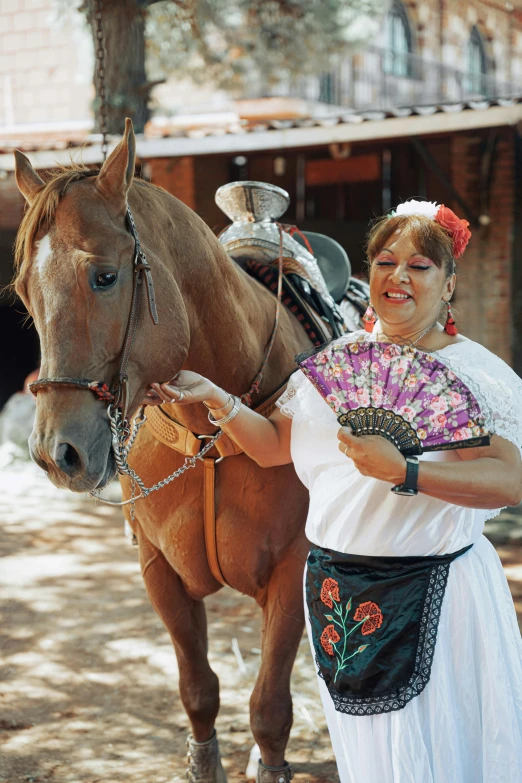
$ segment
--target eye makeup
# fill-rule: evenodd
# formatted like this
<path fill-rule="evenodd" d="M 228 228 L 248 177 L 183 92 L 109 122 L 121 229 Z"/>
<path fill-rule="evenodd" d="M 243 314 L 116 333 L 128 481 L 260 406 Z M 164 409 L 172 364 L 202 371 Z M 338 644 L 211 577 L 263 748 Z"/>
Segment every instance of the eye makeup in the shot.
<path fill-rule="evenodd" d="M 408 267 L 413 269 L 426 270 L 436 266 L 436 264 L 430 259 L 420 254 L 414 254 L 408 261 Z M 385 249 L 378 254 L 374 261 L 376 265 L 381 267 L 388 266 L 393 266 L 397 264 L 396 258 L 392 251 Z"/>

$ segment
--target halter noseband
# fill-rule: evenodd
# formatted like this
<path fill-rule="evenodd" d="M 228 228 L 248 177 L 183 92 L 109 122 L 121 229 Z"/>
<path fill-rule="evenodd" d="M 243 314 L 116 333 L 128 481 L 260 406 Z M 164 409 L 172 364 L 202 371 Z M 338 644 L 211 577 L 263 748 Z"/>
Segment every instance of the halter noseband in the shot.
<path fill-rule="evenodd" d="M 133 291 L 129 316 L 117 374 L 110 388 L 105 382 L 65 377 L 42 378 L 32 382 L 29 386 L 30 391 L 36 396 L 38 392 L 53 386 L 67 387 L 90 391 L 96 395 L 99 400 L 109 403 L 120 409 L 122 420 L 126 422 L 128 403 L 128 383 L 127 368 L 138 324 L 141 300 L 140 292 L 144 281 L 147 294 L 149 311 L 154 324 L 158 325 L 158 319 L 152 271 L 147 261 L 141 246 L 132 214 L 129 206 L 126 207 L 126 221 L 128 229 L 135 242 L 135 249 L 133 263 Z M 90 176 L 95 176 L 100 172 L 94 170 L 83 172 L 73 181 L 77 181 Z"/>

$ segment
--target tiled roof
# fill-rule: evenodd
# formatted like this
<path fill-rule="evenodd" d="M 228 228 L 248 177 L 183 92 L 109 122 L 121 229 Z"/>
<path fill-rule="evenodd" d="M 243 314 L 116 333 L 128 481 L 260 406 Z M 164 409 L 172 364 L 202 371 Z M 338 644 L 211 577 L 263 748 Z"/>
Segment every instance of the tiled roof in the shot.
<path fill-rule="evenodd" d="M 138 136 L 138 155 L 143 158 L 152 157 L 211 154 L 310 146 L 336 142 L 396 138 L 404 135 L 453 132 L 470 128 L 510 125 L 522 121 L 522 96 L 517 98 L 471 101 L 463 103 L 432 105 L 354 112 L 337 107 L 323 107 L 323 111 L 315 116 L 304 116 L 296 112 L 279 112 L 278 116 L 242 116 L 233 112 L 218 114 L 176 116 L 172 119 L 156 118 L 148 124 L 145 134 Z M 89 133 L 88 124 L 74 129 L 41 126 L 30 131 L 27 125 L 22 133 L 0 127 L 0 169 L 12 170 L 12 151 L 17 148 L 29 153 L 36 153 L 38 167 L 53 166 L 55 161 L 65 164 L 70 154 L 83 148 L 82 157 L 85 163 L 100 162 L 100 135 Z"/>

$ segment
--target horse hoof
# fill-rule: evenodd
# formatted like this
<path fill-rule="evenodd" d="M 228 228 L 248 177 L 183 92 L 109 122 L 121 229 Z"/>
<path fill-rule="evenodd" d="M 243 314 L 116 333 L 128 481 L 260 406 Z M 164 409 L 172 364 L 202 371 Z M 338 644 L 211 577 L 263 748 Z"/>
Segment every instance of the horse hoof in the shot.
<path fill-rule="evenodd" d="M 264 765 L 260 758 L 259 763 L 257 777 L 257 783 L 288 783 L 294 778 L 293 770 L 286 761 L 282 767 L 272 767 Z"/>
<path fill-rule="evenodd" d="M 218 741 L 215 729 L 212 736 L 207 742 L 200 743 L 195 741 L 190 734 L 187 740 L 187 758 L 188 762 L 187 779 L 188 783 L 227 783 L 227 778 L 221 762 Z"/>

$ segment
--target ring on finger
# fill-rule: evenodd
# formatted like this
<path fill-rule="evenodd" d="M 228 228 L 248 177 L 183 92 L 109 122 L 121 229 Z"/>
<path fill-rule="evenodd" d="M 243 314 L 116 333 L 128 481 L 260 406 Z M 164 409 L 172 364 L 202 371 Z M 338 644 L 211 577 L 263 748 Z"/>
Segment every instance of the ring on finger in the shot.
<path fill-rule="evenodd" d="M 344 447 L 343 452 L 346 456 L 350 456 L 348 454 L 348 449 L 349 447 L 347 443 Z"/>
<path fill-rule="evenodd" d="M 176 401 L 177 403 L 182 402 L 185 397 L 185 393 L 181 390 L 178 390 L 179 397 L 178 398 Z"/>

